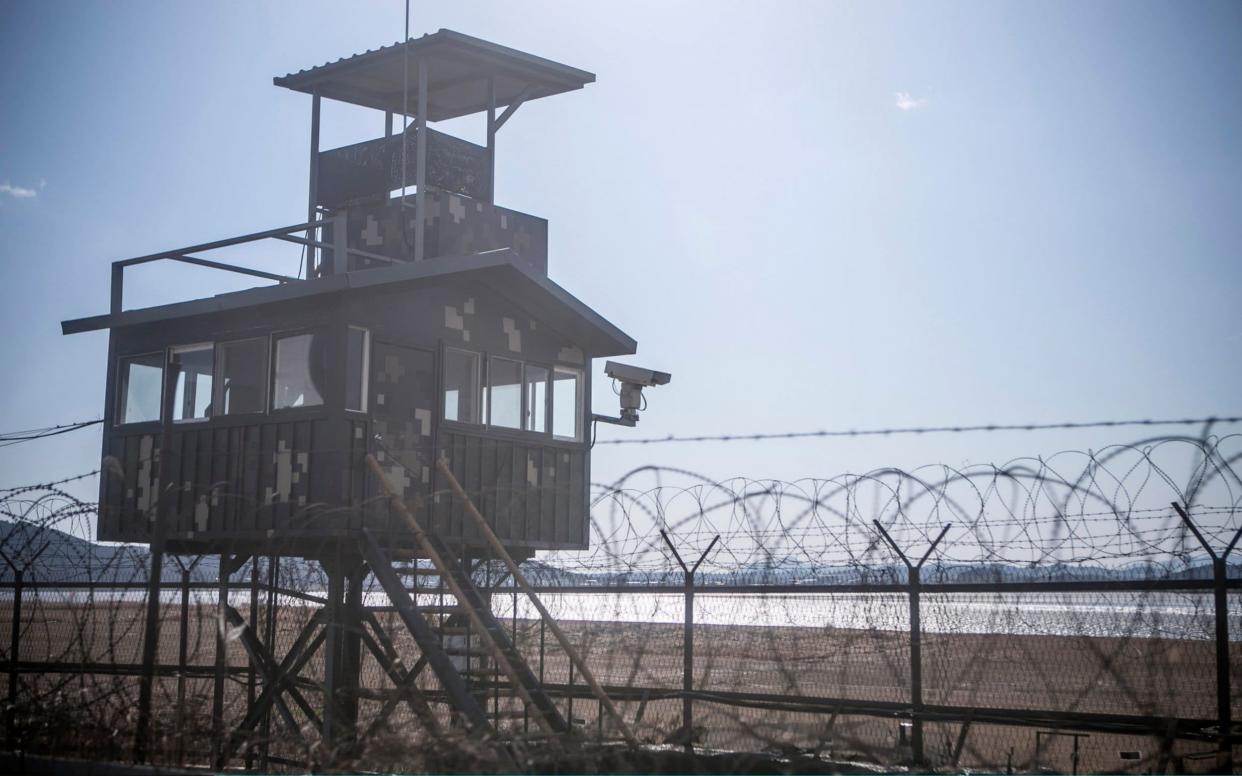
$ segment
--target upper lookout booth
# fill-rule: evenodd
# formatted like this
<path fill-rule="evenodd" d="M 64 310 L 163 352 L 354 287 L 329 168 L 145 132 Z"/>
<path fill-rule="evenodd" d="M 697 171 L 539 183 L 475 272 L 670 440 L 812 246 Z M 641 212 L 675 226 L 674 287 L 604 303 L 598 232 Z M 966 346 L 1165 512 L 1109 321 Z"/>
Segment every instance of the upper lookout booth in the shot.
<path fill-rule="evenodd" d="M 275 79 L 277 85 L 312 94 L 311 158 L 307 223 L 113 263 L 111 312 L 62 323 L 64 333 L 110 330 L 98 536 L 103 540 L 149 542 L 158 523 L 171 551 L 266 550 L 315 555 L 366 526 L 390 546 L 411 546 L 411 539 L 381 497 L 364 458 L 373 453 L 426 529 L 467 548 L 480 540 L 435 468 L 442 457 L 505 544 L 517 553 L 588 545 L 590 383 L 593 358 L 635 353 L 636 342 L 547 277 L 547 221 L 493 204 L 495 134 L 524 102 L 584 87 L 592 74 L 447 30 L 440 32 Z M 123 309 L 124 268 L 154 260 L 175 260 L 257 275 L 278 284 L 145 309 Z M 274 238 L 307 246 L 306 280 L 224 264 L 200 255 L 214 248 Z M 326 97 L 385 112 L 382 137 L 330 151 L 318 149 L 320 101 Z M 481 146 L 428 128 L 428 122 L 486 112 L 487 145 Z M 412 118 L 407 132 L 393 119 L 405 109 Z"/>

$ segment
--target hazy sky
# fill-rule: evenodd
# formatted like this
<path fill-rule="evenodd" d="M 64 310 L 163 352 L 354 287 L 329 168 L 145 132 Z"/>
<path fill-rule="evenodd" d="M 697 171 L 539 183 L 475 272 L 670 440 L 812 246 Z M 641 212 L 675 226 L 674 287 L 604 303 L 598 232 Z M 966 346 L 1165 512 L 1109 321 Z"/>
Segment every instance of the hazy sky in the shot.
<path fill-rule="evenodd" d="M 1242 4 L 1195 3 L 479 3 L 415 2 L 414 35 L 448 27 L 592 71 L 597 84 L 522 107 L 499 135 L 497 202 L 550 220 L 550 276 L 639 340 L 637 363 L 673 372 L 673 383 L 653 391 L 638 430 L 601 428 L 600 437 L 1228 414 L 1242 413 L 1242 262 Z M 0 431 L 100 417 L 104 391 L 106 332 L 61 337 L 59 321 L 107 311 L 109 261 L 302 221 L 305 216 L 310 99 L 273 86 L 270 79 L 401 38 L 402 3 L 10 2 L 0 3 L 0 261 L 3 385 Z M 647 462 L 712 474 L 792 478 L 934 462 L 985 462 L 1135 439 L 1131 430 L 595 448 L 597 480 Z M 0 487 L 74 474 L 98 466 L 99 429 L 0 450 Z M 127 288 L 129 305 L 198 297 L 238 286 L 205 269 L 137 272 Z M 382 115 L 325 102 L 323 148 L 379 135 Z M 268 248 L 236 256 L 254 266 L 291 274 L 298 254 Z M 614 412 L 615 399 L 600 379 L 594 409 Z M 481 118 L 440 127 L 476 139 Z"/>

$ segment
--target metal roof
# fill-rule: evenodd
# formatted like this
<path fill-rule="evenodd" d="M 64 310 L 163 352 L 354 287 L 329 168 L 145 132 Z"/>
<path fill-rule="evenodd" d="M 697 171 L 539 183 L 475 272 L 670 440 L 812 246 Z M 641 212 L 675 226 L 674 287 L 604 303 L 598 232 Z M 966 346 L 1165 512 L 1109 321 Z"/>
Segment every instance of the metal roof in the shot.
<path fill-rule="evenodd" d="M 561 287 L 526 264 L 508 248 L 477 255 L 437 258 L 283 284 L 228 293 L 190 301 L 63 321 L 61 330 L 64 335 L 237 310 L 273 303 L 293 301 L 342 292 L 361 293 L 402 284 L 424 284 L 458 279 L 481 283 L 514 302 L 584 349 L 592 358 L 636 353 L 636 341 Z"/>
<path fill-rule="evenodd" d="M 401 114 L 403 107 L 403 89 L 406 82 L 402 72 L 407 49 L 409 54 L 408 107 L 411 114 L 417 102 L 417 61 L 421 58 L 428 66 L 428 121 L 440 121 L 488 109 L 488 78 L 494 81 L 497 107 L 503 107 L 513 102 L 529 88 L 528 100 L 579 89 L 595 80 L 595 74 L 450 30 L 442 30 L 402 42 L 273 79 L 274 84 L 305 93 L 319 93 L 322 97 Z"/>

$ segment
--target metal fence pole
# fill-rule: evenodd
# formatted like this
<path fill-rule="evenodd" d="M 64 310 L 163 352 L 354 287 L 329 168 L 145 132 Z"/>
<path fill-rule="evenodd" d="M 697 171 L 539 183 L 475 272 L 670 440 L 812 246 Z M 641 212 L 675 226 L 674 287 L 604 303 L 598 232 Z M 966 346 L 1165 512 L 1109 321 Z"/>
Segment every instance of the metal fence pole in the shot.
<path fill-rule="evenodd" d="M 189 566 L 181 568 L 181 592 L 178 659 L 177 694 L 176 724 L 178 733 L 177 754 L 176 760 L 178 764 L 184 763 L 185 751 L 185 691 L 186 669 L 188 658 L 188 627 L 191 572 Z"/>
<path fill-rule="evenodd" d="M 252 633 L 258 635 L 258 601 L 259 579 L 259 557 L 256 553 L 250 560 L 251 566 L 251 577 L 250 582 L 248 623 Z M 247 714 L 253 707 L 256 700 L 257 691 L 255 662 L 250 659 L 247 674 Z M 247 770 L 253 770 L 255 761 L 256 752 L 253 742 L 246 747 L 245 761 Z M 271 649 L 273 645 L 269 644 L 267 648 Z"/>
<path fill-rule="evenodd" d="M 694 651 L 694 598 L 695 582 L 693 573 L 684 573 L 684 615 L 683 684 L 683 728 L 686 732 L 685 747 L 687 751 L 693 751 L 693 702 L 691 696 L 693 689 Z"/>
<path fill-rule="evenodd" d="M 1217 697 L 1218 746 L 1217 765 L 1218 772 L 1233 773 L 1233 755 L 1231 700 L 1230 652 L 1228 618 L 1228 575 L 1227 558 L 1242 536 L 1242 528 L 1237 532 L 1222 553 L 1218 555 L 1181 505 L 1173 501 L 1172 506 L 1184 523 L 1195 536 L 1212 560 L 1213 570 L 1213 579 Z"/>
<path fill-rule="evenodd" d="M 148 747 L 151 723 L 151 707 L 155 668 L 159 658 L 160 601 L 162 586 L 163 548 L 163 528 L 157 525 L 149 553 L 150 565 L 147 593 L 142 656 L 142 670 L 138 706 L 138 714 L 133 751 L 134 762 L 143 762 L 148 756 Z"/>
<path fill-rule="evenodd" d="M 912 562 L 886 531 L 879 521 L 872 521 L 885 542 L 891 547 L 907 568 L 908 574 L 906 587 L 909 600 L 911 728 L 911 759 L 914 766 L 922 766 L 924 761 L 922 714 L 923 706 L 922 690 L 921 631 L 920 597 L 921 591 L 921 569 L 952 526 L 947 523 L 917 563 Z"/>
<path fill-rule="evenodd" d="M 217 593 L 217 621 L 215 629 L 215 652 L 212 717 L 212 762 L 218 761 L 223 751 L 225 674 L 227 654 L 227 646 L 225 629 L 229 584 L 231 575 L 230 556 L 226 553 L 222 553 L 219 559 Z"/>
<path fill-rule="evenodd" d="M 276 639 L 277 595 L 279 560 L 279 556 L 274 555 L 269 557 L 268 563 L 267 598 L 267 607 L 265 623 L 266 633 L 266 642 L 270 651 L 276 654 Z M 262 744 L 260 762 L 260 770 L 265 771 L 269 769 L 271 708 L 265 712 L 261 725 L 261 736 Z"/>
<path fill-rule="evenodd" d="M 909 567 L 907 587 L 909 602 L 911 705 L 912 714 L 911 725 L 911 754 L 913 763 L 917 766 L 924 763 L 923 722 L 922 718 L 923 698 L 921 648 L 921 569 L 919 565 Z"/>
<path fill-rule="evenodd" d="M 1230 654 L 1228 616 L 1227 564 L 1225 556 L 1213 559 L 1214 584 L 1216 662 L 1219 737 L 1218 769 L 1222 772 L 1233 773 L 1232 740 Z"/>
<path fill-rule="evenodd" d="M 683 571 L 684 601 L 683 628 L 683 658 L 682 731 L 684 735 L 683 745 L 687 752 L 692 752 L 694 746 L 693 713 L 694 629 L 694 609 L 695 577 L 697 570 L 710 553 L 721 536 L 716 535 L 692 568 L 687 567 L 665 531 L 661 530 L 660 534 Z"/>
<path fill-rule="evenodd" d="M 24 576 L 24 570 L 14 567 L 14 587 L 9 660 L 10 664 L 8 683 L 8 707 L 6 725 L 10 748 L 15 748 L 17 743 L 16 720 L 16 708 L 19 685 L 18 659 L 19 655 L 21 628 L 21 616 Z"/>

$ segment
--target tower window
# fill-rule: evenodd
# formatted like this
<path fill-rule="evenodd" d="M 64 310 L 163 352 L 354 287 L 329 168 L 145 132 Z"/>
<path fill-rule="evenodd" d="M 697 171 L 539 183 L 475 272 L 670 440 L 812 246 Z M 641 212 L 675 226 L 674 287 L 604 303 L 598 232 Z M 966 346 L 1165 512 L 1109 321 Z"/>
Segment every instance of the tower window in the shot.
<path fill-rule="evenodd" d="M 522 429 L 522 366 L 520 362 L 502 358 L 491 357 L 489 361 L 489 388 L 488 403 L 490 411 L 490 426 L 515 429 Z"/>
<path fill-rule="evenodd" d="M 560 367 L 554 368 L 552 395 L 553 403 L 552 428 L 554 437 L 577 440 L 580 436 L 579 421 L 581 414 L 581 375 L 579 371 Z"/>
<path fill-rule="evenodd" d="M 323 349 L 323 338 L 317 333 L 303 333 L 291 335 L 279 336 L 275 340 L 274 378 L 273 383 L 273 409 L 279 409 L 318 406 L 324 404 L 323 391 L 325 367 Z"/>
<path fill-rule="evenodd" d="M 480 423 L 479 402 L 479 354 L 454 348 L 446 348 L 444 359 L 444 420 L 466 423 Z"/>
<path fill-rule="evenodd" d="M 204 420 L 210 417 L 212 409 L 213 347 L 211 343 L 172 347 L 170 351 L 170 364 L 176 367 L 172 414 L 172 421 L 177 422 Z"/>
<path fill-rule="evenodd" d="M 250 339 L 218 343 L 216 347 L 216 371 L 217 395 L 213 414 L 229 416 L 263 412 L 265 407 L 265 391 L 267 368 L 267 341 L 263 338 Z"/>
<path fill-rule="evenodd" d="M 159 421 L 161 414 L 164 356 L 162 352 L 123 358 L 119 361 L 118 376 L 118 422 L 122 424 Z"/>

